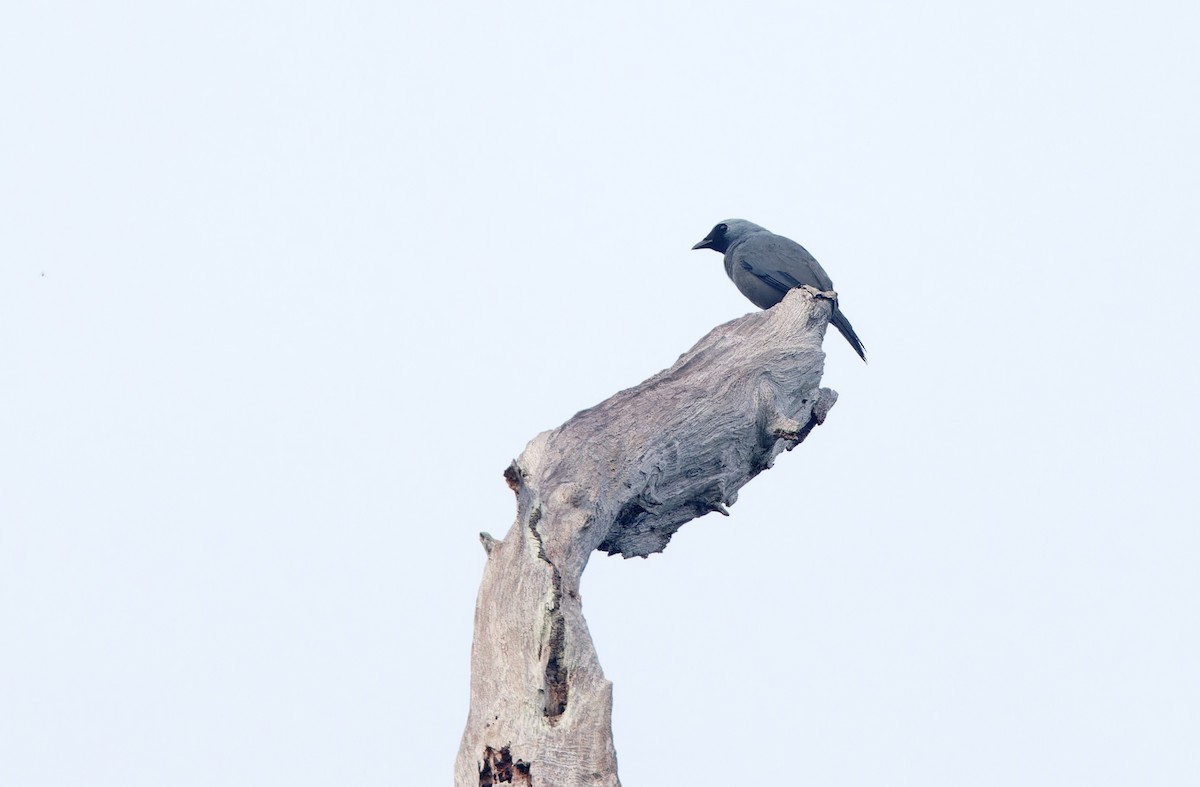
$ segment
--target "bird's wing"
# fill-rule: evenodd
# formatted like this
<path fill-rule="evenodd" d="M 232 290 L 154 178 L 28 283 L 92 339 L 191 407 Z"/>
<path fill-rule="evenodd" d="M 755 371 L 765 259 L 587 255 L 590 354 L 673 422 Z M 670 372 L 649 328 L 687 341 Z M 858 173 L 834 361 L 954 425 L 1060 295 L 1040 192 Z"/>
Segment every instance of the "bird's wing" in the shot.
<path fill-rule="evenodd" d="M 799 284 L 793 284 L 787 281 L 791 277 L 780 271 L 765 270 L 756 267 L 743 257 L 735 261 L 738 267 L 754 276 L 760 281 L 778 292 L 781 296 Z"/>
<path fill-rule="evenodd" d="M 832 281 L 812 255 L 802 246 L 787 238 L 769 233 L 759 233 L 750 238 L 735 249 L 735 265 L 757 277 L 761 281 L 782 293 L 804 284 L 826 291 L 833 290 Z"/>

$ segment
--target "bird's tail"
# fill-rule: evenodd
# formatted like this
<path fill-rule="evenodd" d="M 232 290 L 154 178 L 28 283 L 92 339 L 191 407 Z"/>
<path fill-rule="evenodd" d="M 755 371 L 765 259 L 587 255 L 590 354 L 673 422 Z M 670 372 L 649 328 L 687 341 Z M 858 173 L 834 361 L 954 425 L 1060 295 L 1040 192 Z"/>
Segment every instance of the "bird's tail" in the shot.
<path fill-rule="evenodd" d="M 831 322 L 849 343 L 861 358 L 866 362 L 865 349 L 855 332 L 849 321 L 839 307 L 835 304 L 832 311 Z"/>

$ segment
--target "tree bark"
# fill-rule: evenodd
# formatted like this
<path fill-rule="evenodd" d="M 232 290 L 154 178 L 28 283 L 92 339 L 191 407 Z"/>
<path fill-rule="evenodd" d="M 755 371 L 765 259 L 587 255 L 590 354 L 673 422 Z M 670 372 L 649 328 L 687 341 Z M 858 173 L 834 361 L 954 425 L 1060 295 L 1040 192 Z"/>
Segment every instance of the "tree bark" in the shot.
<path fill-rule="evenodd" d="M 582 572 L 594 549 L 629 557 L 661 552 L 684 522 L 735 503 L 738 490 L 823 421 L 838 395 L 820 386 L 824 357 L 821 344 L 831 314 L 831 294 L 801 287 L 770 310 L 753 313 L 715 328 L 670 368 L 535 437 L 504 474 L 517 497 L 517 519 L 502 542 L 480 534 L 488 555 L 475 612 L 470 710 L 455 768 L 456 787 L 509 783 L 550 787 L 619 786 L 611 726 L 612 684 L 604 678 L 582 612 L 578 590 Z"/>

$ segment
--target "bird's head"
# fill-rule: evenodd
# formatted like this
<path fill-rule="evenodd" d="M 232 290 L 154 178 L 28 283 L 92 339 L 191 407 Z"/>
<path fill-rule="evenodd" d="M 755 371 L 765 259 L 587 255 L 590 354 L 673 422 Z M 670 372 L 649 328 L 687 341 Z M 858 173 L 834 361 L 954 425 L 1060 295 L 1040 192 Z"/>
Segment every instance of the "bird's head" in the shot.
<path fill-rule="evenodd" d="M 726 252 L 730 246 L 752 233 L 766 231 L 762 227 L 742 219 L 729 219 L 715 225 L 705 238 L 693 246 L 693 250 L 702 249 L 711 249 L 720 253 Z"/>

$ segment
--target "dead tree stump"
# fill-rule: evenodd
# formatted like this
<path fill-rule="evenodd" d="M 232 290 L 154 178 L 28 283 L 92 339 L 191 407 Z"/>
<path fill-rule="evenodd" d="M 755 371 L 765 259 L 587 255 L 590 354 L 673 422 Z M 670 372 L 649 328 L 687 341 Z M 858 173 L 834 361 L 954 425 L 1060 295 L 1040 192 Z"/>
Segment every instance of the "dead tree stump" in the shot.
<path fill-rule="evenodd" d="M 830 295 L 801 287 L 770 310 L 753 313 L 715 328 L 670 368 L 535 437 L 504 474 L 517 497 L 517 519 L 502 542 L 480 534 L 488 554 L 475 614 L 469 715 L 455 767 L 456 787 L 508 784 L 553 787 L 619 785 L 611 726 L 612 685 L 604 678 L 582 612 L 578 591 L 581 575 L 593 550 L 643 557 L 662 550 L 682 524 L 712 511 L 726 514 L 739 489 L 823 422 L 838 395 L 820 386 L 824 357 L 821 345 L 831 312 Z"/>

